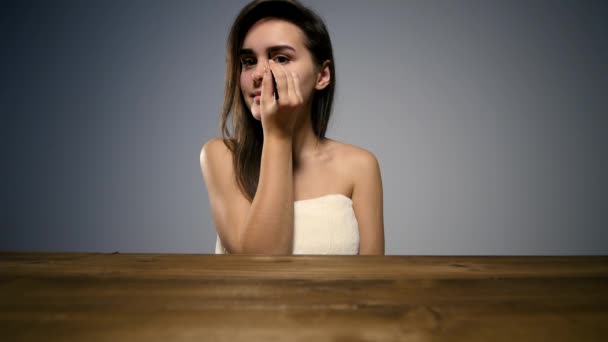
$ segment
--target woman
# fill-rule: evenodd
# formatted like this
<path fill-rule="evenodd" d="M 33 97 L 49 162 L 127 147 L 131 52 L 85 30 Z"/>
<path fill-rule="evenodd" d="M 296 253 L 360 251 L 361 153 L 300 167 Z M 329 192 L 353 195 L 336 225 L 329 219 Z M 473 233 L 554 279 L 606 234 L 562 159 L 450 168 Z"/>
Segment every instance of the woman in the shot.
<path fill-rule="evenodd" d="M 243 8 L 233 24 L 228 40 L 225 96 L 221 119 L 223 139 L 215 138 L 205 144 L 201 152 L 200 161 L 218 236 L 216 253 L 281 255 L 292 254 L 384 254 L 383 206 L 381 177 L 377 160 L 372 153 L 357 147 L 326 138 L 325 133 L 330 116 L 335 86 L 335 64 L 330 39 L 325 25 L 316 14 L 296 1 L 252 1 Z M 227 121 L 232 116 L 230 129 Z"/>

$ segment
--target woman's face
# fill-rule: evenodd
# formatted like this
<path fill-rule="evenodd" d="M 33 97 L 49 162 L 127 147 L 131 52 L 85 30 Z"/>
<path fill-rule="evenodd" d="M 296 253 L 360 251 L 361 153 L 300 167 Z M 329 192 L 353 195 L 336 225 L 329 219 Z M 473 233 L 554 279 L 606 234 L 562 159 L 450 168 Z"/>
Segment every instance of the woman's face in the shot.
<path fill-rule="evenodd" d="M 301 29 L 292 23 L 280 19 L 268 18 L 259 21 L 252 26 L 245 37 L 240 54 L 241 69 L 240 88 L 246 104 L 256 119 L 260 121 L 260 97 L 255 94 L 261 90 L 261 78 L 264 71 L 264 67 L 270 59 L 281 65 L 288 72 L 294 72 L 298 74 L 300 79 L 300 88 L 304 103 L 308 104 L 317 85 L 318 71 L 313 61 L 312 56 L 305 45 L 305 35 Z"/>

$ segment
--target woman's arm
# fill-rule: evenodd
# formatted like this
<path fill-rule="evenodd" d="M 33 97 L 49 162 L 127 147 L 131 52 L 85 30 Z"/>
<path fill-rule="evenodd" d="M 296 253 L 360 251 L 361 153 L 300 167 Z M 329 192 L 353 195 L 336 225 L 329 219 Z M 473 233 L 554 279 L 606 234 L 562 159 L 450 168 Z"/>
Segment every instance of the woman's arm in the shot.
<path fill-rule="evenodd" d="M 264 135 L 258 188 L 251 204 L 240 190 L 236 182 L 231 153 L 221 139 L 214 139 L 204 146 L 200 158 L 202 172 L 206 183 L 215 224 L 222 243 L 229 253 L 266 254 L 291 254 L 293 250 L 293 223 L 294 219 L 293 196 L 293 170 L 292 141 L 295 118 L 294 112 L 303 104 L 299 88 L 299 80 L 297 75 L 287 74 L 281 65 L 272 63 L 266 68 L 262 82 L 261 118 Z M 275 101 L 270 70 L 275 74 L 280 100 Z"/>
<path fill-rule="evenodd" d="M 217 231 L 224 247 L 231 254 L 243 253 L 254 254 L 290 254 L 292 250 L 293 230 L 293 183 L 291 155 L 292 150 L 290 141 L 265 141 L 262 154 L 259 184 L 254 200 L 250 203 L 240 190 L 235 179 L 231 153 L 221 139 L 217 138 L 210 141 L 203 147 L 200 158 L 201 168 L 208 192 L 212 212 Z"/>
<path fill-rule="evenodd" d="M 354 176 L 354 184 L 352 197 L 353 205 L 359 228 L 360 240 L 359 255 L 385 255 L 385 249 L 383 215 L 383 193 L 381 177 L 379 165 L 375 156 L 370 152 L 364 150 L 355 155 L 353 170 L 357 170 Z"/>

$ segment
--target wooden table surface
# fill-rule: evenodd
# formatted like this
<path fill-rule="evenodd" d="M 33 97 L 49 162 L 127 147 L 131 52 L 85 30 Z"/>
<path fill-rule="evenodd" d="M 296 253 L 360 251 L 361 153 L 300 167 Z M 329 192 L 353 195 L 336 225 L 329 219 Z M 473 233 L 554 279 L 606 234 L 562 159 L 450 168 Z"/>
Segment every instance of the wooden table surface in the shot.
<path fill-rule="evenodd" d="M 608 341 L 608 256 L 584 257 L 415 256 L 292 256 L 276 257 L 221 255 L 60 253 L 26 253 L 0 252 L 0 340 L 6 341 L 403 341 Z"/>

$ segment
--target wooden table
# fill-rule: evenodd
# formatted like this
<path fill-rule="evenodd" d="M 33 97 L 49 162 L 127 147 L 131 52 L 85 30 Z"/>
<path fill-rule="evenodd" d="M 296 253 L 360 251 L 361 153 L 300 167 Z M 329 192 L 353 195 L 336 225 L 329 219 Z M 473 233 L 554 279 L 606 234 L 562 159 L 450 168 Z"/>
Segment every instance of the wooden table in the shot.
<path fill-rule="evenodd" d="M 294 256 L 276 257 L 220 255 L 53 253 L 22 253 L 0 252 L 0 340 L 8 341 L 377 341 L 608 341 L 608 256 L 574 257 L 382 256 Z"/>

